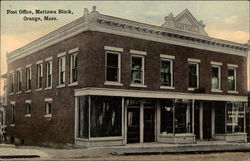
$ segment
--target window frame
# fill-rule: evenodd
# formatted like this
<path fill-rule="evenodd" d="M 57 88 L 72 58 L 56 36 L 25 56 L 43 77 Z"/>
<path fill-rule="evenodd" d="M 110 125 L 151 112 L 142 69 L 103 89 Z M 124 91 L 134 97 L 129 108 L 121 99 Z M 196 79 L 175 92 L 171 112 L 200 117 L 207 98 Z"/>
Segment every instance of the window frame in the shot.
<path fill-rule="evenodd" d="M 47 60 L 46 63 L 46 89 L 52 88 L 53 80 L 53 73 L 52 75 L 53 71 L 53 64 L 52 60 Z M 51 72 L 49 76 L 49 69 L 48 66 L 50 63 L 50 70 Z M 50 83 L 50 87 L 49 84 L 49 77 L 50 76 L 51 76 Z"/>
<path fill-rule="evenodd" d="M 38 63 L 37 66 L 37 88 L 38 90 L 43 88 L 43 61 L 42 63 Z M 40 85 L 41 83 L 41 87 Z"/>
<path fill-rule="evenodd" d="M 44 117 L 50 117 L 48 118 L 52 117 L 52 106 L 53 99 L 51 98 L 45 98 L 45 106 Z M 47 104 L 48 106 L 50 103 L 51 106 L 49 108 L 51 109 L 46 109 L 48 108 Z M 51 112 L 48 112 L 49 111 Z"/>
<path fill-rule="evenodd" d="M 15 102 L 11 102 L 10 104 L 11 110 L 11 117 L 10 126 L 15 126 L 16 119 L 15 114 Z"/>
<path fill-rule="evenodd" d="M 141 87 L 146 87 L 145 82 L 145 55 L 133 54 L 131 54 L 131 58 L 130 73 L 131 78 L 130 82 L 131 80 L 130 86 Z M 132 80 L 132 69 L 133 71 L 132 66 L 133 57 L 140 58 L 142 59 L 142 70 L 141 68 L 142 72 L 142 78 L 141 83 L 133 83 Z"/>
<path fill-rule="evenodd" d="M 31 100 L 26 100 L 25 103 L 25 117 L 31 117 Z M 28 108 L 27 104 L 28 106 L 29 104 L 29 110 L 27 110 Z M 28 112 L 27 113 L 27 111 L 28 111 Z"/>
<path fill-rule="evenodd" d="M 9 93 L 10 95 L 14 93 L 14 79 L 15 81 L 14 75 L 14 71 L 11 71 L 9 74 Z"/>
<path fill-rule="evenodd" d="M 221 65 L 212 64 L 211 69 L 211 91 L 214 92 L 222 92 L 221 89 Z M 213 88 L 212 85 L 212 74 L 213 68 L 218 68 L 218 75 L 219 85 L 218 83 L 219 88 L 217 89 Z"/>
<path fill-rule="evenodd" d="M 105 84 L 108 85 L 122 85 L 121 82 L 121 52 L 111 51 L 106 51 L 105 54 Z M 117 81 L 107 81 L 107 59 L 108 61 L 107 55 L 110 54 L 114 54 L 118 55 L 118 72 L 117 79 L 118 77 Z"/>
<path fill-rule="evenodd" d="M 72 84 L 78 82 L 78 61 L 77 63 L 78 60 L 78 51 L 75 52 L 71 53 L 70 54 L 70 84 Z M 77 67 L 73 68 L 73 56 L 77 57 L 76 58 L 76 63 L 77 65 L 75 66 Z M 76 71 L 76 79 L 74 82 L 73 77 L 73 70 L 75 69 Z"/>
<path fill-rule="evenodd" d="M 234 81 L 236 81 L 234 82 L 234 90 L 229 90 L 229 86 L 228 86 L 228 91 L 230 93 L 230 92 L 237 92 L 237 68 L 234 67 L 228 67 L 228 70 L 227 70 L 229 75 L 229 70 L 234 70 Z M 227 84 L 229 79 L 227 78 Z M 228 76 L 228 75 L 227 76 Z M 228 84 L 227 85 L 228 85 Z"/>
<path fill-rule="evenodd" d="M 188 62 L 188 90 L 194 90 L 199 88 L 200 87 L 200 83 L 199 78 L 200 80 L 199 71 L 200 71 L 199 66 L 199 62 L 189 61 Z M 196 77 L 197 81 L 196 79 L 197 84 L 196 87 L 190 87 L 189 84 L 189 72 L 190 70 L 189 65 L 192 64 L 196 66 L 196 73 L 197 79 Z"/>
<path fill-rule="evenodd" d="M 66 56 L 64 55 L 59 57 L 58 58 L 58 85 L 60 86 L 64 86 L 66 82 Z M 64 81 L 65 82 L 61 82 L 61 78 L 62 74 L 63 72 L 63 78 L 62 78 Z M 64 65 L 63 67 L 63 63 L 64 61 Z M 62 59 L 62 63 L 61 61 Z M 65 70 L 62 70 L 63 69 Z"/>
<path fill-rule="evenodd" d="M 26 91 L 30 91 L 32 87 L 32 70 L 31 65 L 30 67 L 26 67 Z M 29 75 L 28 73 L 29 70 Z"/>
<path fill-rule="evenodd" d="M 17 73 L 17 93 L 21 93 L 22 89 L 22 70 L 20 69 L 18 69 L 16 73 Z"/>
<path fill-rule="evenodd" d="M 160 60 L 160 87 L 163 88 L 173 88 L 174 90 L 174 83 L 173 78 L 174 80 L 173 71 L 174 73 L 173 68 L 173 59 L 172 59 L 161 57 Z M 161 78 L 161 73 L 162 65 L 162 61 L 166 61 L 170 62 L 170 67 L 171 81 L 171 85 L 170 86 L 162 85 Z"/>

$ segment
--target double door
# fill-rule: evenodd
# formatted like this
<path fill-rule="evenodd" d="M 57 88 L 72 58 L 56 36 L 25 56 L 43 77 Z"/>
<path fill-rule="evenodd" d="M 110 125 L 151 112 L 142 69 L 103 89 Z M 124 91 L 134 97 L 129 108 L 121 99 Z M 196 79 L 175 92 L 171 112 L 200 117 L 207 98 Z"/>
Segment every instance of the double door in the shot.
<path fill-rule="evenodd" d="M 127 143 L 132 143 L 147 142 L 151 142 L 155 141 L 155 108 L 141 108 L 137 107 L 139 108 L 128 108 L 127 111 Z"/>

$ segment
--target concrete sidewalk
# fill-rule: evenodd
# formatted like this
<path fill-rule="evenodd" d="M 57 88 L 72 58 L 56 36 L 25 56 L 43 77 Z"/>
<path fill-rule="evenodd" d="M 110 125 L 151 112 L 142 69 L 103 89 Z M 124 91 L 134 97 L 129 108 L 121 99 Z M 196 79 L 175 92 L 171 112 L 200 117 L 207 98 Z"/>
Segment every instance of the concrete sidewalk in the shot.
<path fill-rule="evenodd" d="M 171 144 L 153 143 L 133 144 L 129 144 L 125 146 L 96 147 L 87 148 L 79 149 L 57 149 L 41 147 L 31 146 L 17 146 L 5 144 L 0 144 L 0 158 L 7 157 L 23 157 L 23 158 L 31 156 L 35 156 L 43 158 L 75 158 L 98 157 L 105 157 L 115 155 L 145 154 L 169 153 L 178 153 L 213 152 L 236 151 L 250 151 L 250 143 L 228 143 L 219 141 L 215 141 L 205 142 L 202 141 L 195 144 Z"/>

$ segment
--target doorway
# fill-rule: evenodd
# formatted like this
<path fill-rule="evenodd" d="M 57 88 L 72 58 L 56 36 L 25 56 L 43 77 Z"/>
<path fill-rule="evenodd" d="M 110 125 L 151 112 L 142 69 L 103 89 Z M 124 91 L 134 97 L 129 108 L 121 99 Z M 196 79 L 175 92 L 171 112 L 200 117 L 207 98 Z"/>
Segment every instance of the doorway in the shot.
<path fill-rule="evenodd" d="M 140 142 L 140 109 L 138 108 L 128 108 L 127 115 L 127 143 L 136 143 Z"/>

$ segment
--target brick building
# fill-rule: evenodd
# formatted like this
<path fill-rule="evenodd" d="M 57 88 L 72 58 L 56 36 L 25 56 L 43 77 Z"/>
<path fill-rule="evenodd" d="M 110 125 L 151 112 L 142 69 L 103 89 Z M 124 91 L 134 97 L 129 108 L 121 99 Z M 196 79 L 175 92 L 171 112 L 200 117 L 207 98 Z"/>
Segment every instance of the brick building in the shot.
<path fill-rule="evenodd" d="M 74 144 L 88 146 L 123 145 L 130 143 L 157 142 L 168 143 L 193 143 L 199 140 L 219 140 L 245 142 L 247 137 L 246 130 L 245 110 L 247 103 L 247 46 L 243 44 L 213 38 L 208 36 L 204 29 L 205 25 L 201 21 L 197 21 L 187 9 L 174 17 L 172 13 L 166 17 L 162 26 L 156 26 L 105 15 L 98 13 L 94 6 L 93 11 L 84 10 L 84 16 L 8 54 L 8 136 L 10 140 L 21 141 L 25 143 L 46 144 Z"/>

